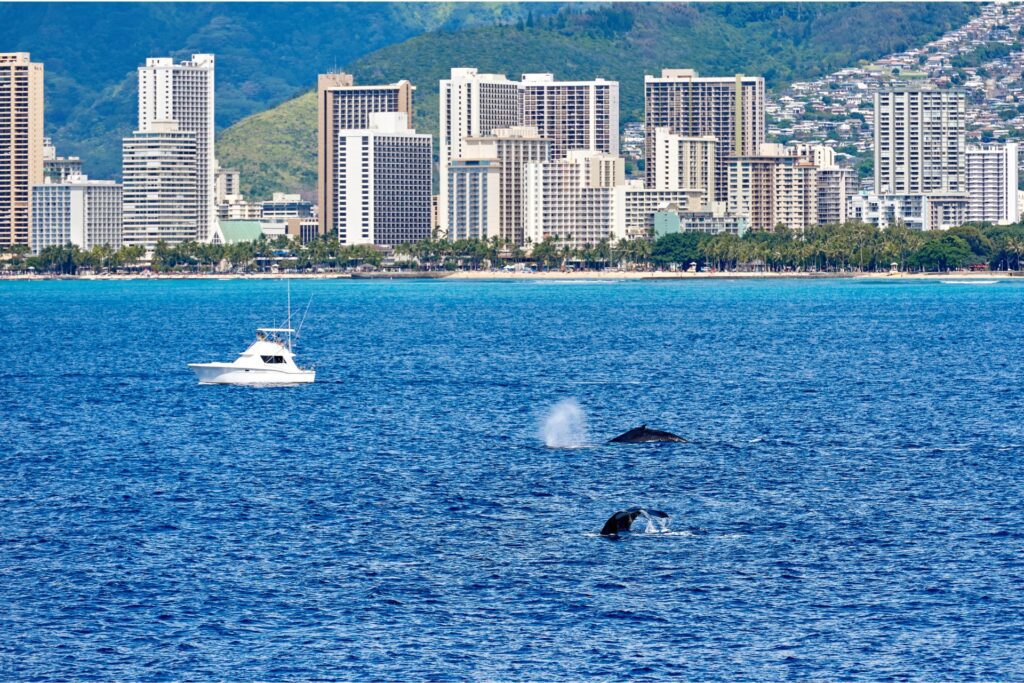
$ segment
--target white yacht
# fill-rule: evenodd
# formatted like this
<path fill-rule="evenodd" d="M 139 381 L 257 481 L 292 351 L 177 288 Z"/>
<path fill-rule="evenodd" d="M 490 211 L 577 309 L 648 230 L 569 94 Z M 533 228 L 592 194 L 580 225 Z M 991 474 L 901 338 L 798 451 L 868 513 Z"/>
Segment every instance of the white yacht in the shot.
<path fill-rule="evenodd" d="M 218 362 L 189 364 L 197 376 L 200 384 L 221 384 L 262 386 L 273 385 L 293 385 L 315 382 L 315 369 L 304 369 L 297 366 L 294 359 L 292 337 L 294 330 L 290 328 L 258 328 L 255 342 L 233 362 Z"/>

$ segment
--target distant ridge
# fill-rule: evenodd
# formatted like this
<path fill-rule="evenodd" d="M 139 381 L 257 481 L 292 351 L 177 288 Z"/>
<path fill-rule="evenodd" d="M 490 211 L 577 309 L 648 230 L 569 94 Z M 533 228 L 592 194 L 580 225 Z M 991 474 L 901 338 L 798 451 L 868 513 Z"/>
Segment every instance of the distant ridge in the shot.
<path fill-rule="evenodd" d="M 703 73 L 719 75 L 740 72 L 764 76 L 771 88 L 922 44 L 964 23 L 978 11 L 978 5 L 963 3 L 698 3 L 690 4 L 618 4 L 601 8 L 575 6 L 549 17 L 530 16 L 510 26 L 432 32 L 380 49 L 345 66 L 360 83 L 390 82 L 406 77 L 416 85 L 416 129 L 437 134 L 437 83 L 454 66 L 473 66 L 517 78 L 524 72 L 554 72 L 558 78 L 591 78 L 599 76 L 620 81 L 622 121 L 642 119 L 643 76 L 666 67 L 692 67 Z M 243 192 L 258 198 L 283 189 L 312 191 L 315 186 L 315 97 L 309 93 L 243 120 L 223 131 L 217 146 L 221 164 L 242 170 Z"/>
<path fill-rule="evenodd" d="M 45 66 L 45 128 L 62 154 L 83 156 L 86 172 L 95 177 L 110 177 L 120 172 L 121 138 L 132 130 L 137 116 L 136 69 L 150 56 L 188 57 L 193 52 L 213 52 L 217 59 L 217 125 L 221 128 L 307 91 L 318 71 L 347 64 L 372 51 L 433 30 L 454 31 L 469 27 L 513 22 L 525 15 L 541 16 L 556 11 L 559 5 L 547 3 L 301 2 L 103 2 L 99 3 L 33 2 L 0 2 L 0 51 L 26 51 Z"/>

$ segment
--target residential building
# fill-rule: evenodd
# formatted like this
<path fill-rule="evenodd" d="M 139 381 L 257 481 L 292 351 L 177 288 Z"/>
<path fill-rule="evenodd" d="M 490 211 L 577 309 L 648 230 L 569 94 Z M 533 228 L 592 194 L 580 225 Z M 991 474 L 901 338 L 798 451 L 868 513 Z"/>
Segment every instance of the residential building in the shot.
<path fill-rule="evenodd" d="M 654 214 L 669 207 L 699 208 L 702 202 L 703 190 L 662 190 L 645 188 L 642 181 L 625 181 L 624 162 L 620 157 L 582 150 L 571 150 L 566 158 L 527 164 L 524 211 L 527 240 L 535 244 L 552 237 L 562 244 L 577 247 L 596 244 L 602 240 L 612 240 L 646 238 L 654 228 Z"/>
<path fill-rule="evenodd" d="M 737 156 L 730 159 L 728 165 L 728 213 L 748 219 L 752 230 L 774 230 L 776 226 L 783 225 L 796 231 L 818 224 L 818 198 L 817 167 L 811 162 L 791 154 L 780 153 L 779 146 L 763 145 L 758 156 Z"/>
<path fill-rule="evenodd" d="M 715 163 L 715 201 L 725 201 L 727 197 L 728 157 L 738 155 L 756 155 L 765 138 L 765 87 L 763 78 L 738 74 L 733 77 L 700 77 L 696 71 L 689 69 L 664 69 L 660 77 L 645 75 L 645 135 L 646 183 L 648 187 L 655 187 L 659 162 L 655 152 L 656 129 L 666 127 L 674 134 L 690 137 L 712 136 L 717 140 Z"/>
<path fill-rule="evenodd" d="M 614 239 L 629 239 L 648 238 L 655 230 L 654 215 L 670 207 L 682 207 L 685 211 L 699 210 L 705 206 L 705 191 L 701 189 L 668 189 L 646 188 L 641 180 L 622 182 L 613 188 L 613 224 L 612 235 Z"/>
<path fill-rule="evenodd" d="M 321 234 L 336 234 L 340 228 L 337 223 L 339 194 L 338 174 L 335 165 L 339 155 L 338 144 L 340 137 L 354 130 L 367 130 L 370 126 L 370 116 L 375 113 L 403 113 L 410 126 L 413 119 L 413 95 L 415 88 L 408 80 L 402 80 L 392 84 L 356 86 L 352 75 L 344 73 L 331 73 L 318 75 L 317 92 L 318 167 L 318 200 Z"/>
<path fill-rule="evenodd" d="M 159 240 L 174 244 L 207 236 L 199 229 L 199 158 L 195 132 L 181 130 L 177 121 L 151 121 L 145 131 L 139 130 L 123 141 L 123 157 L 122 220 L 124 245 L 142 245 L 150 254 Z"/>
<path fill-rule="evenodd" d="M 31 245 L 31 229 L 32 187 L 43 182 L 43 130 L 44 108 L 43 92 L 44 64 L 31 62 L 30 53 L 14 53 L 0 53 L 0 252 L 13 245 Z"/>
<path fill-rule="evenodd" d="M 710 234 L 729 234 L 741 236 L 750 228 L 748 219 L 727 213 L 723 203 L 715 203 L 711 208 L 696 210 L 687 210 L 674 207 L 669 207 L 664 210 L 656 212 L 653 217 L 654 229 L 654 236 L 659 237 L 669 234 L 684 232 L 700 232 Z"/>
<path fill-rule="evenodd" d="M 43 137 L 43 169 L 44 181 L 59 183 L 63 182 L 69 177 L 82 175 L 82 160 L 76 156 L 64 157 L 58 156 L 56 149 L 49 137 Z"/>
<path fill-rule="evenodd" d="M 260 220 L 262 217 L 262 209 L 261 204 L 253 202 L 247 202 L 241 194 L 231 194 L 223 197 L 221 201 L 217 203 L 217 216 L 219 221 L 228 220 Z"/>
<path fill-rule="evenodd" d="M 907 195 L 940 192 L 959 192 L 965 190 L 965 121 L 966 99 L 963 91 L 927 88 L 879 90 L 874 96 L 874 189 L 878 194 Z"/>
<path fill-rule="evenodd" d="M 467 138 L 487 136 L 496 128 L 506 128 L 519 125 L 519 86 L 504 75 L 496 74 L 480 74 L 476 68 L 452 68 L 449 79 L 440 80 L 439 123 L 439 181 L 438 220 L 442 232 L 446 232 L 449 226 L 448 215 L 448 171 L 451 160 L 464 158 L 464 143 Z"/>
<path fill-rule="evenodd" d="M 58 183 L 46 183 L 32 186 L 32 251 L 37 254 L 46 247 L 64 245 L 70 243 L 86 250 L 102 245 L 117 249 L 122 246 L 122 207 L 121 186 L 114 181 L 104 180 L 91 180 L 82 175 L 73 175 Z"/>
<path fill-rule="evenodd" d="M 704 203 L 709 205 L 716 200 L 716 159 L 717 139 L 713 136 L 700 136 L 694 137 L 675 134 L 667 127 L 660 127 L 655 132 L 654 155 L 657 159 L 653 187 L 660 190 L 689 189 L 699 189 L 703 191 Z"/>
<path fill-rule="evenodd" d="M 857 193 L 857 175 L 854 169 L 834 165 L 817 167 L 818 207 L 817 225 L 825 225 L 846 223 L 849 219 L 849 206 L 852 199 Z"/>
<path fill-rule="evenodd" d="M 903 225 L 910 229 L 919 231 L 944 230 L 961 225 L 966 221 L 969 200 L 966 193 L 945 193 L 898 195 L 883 195 L 862 192 L 852 198 L 850 206 L 851 219 L 871 224 L 883 229 L 896 225 Z"/>
<path fill-rule="evenodd" d="M 450 162 L 448 176 L 449 226 L 446 237 L 451 240 L 476 239 L 484 240 L 500 236 L 500 216 L 501 164 L 497 158 L 487 159 L 458 159 Z"/>
<path fill-rule="evenodd" d="M 1013 142 L 999 144 L 967 145 L 966 150 L 966 189 L 968 197 L 967 221 L 1009 225 L 1017 222 L 1020 214 L 1018 199 L 1018 156 L 1020 144 Z"/>
<path fill-rule="evenodd" d="M 219 205 L 227 201 L 226 197 L 233 196 L 242 196 L 240 185 L 240 171 L 233 169 L 222 169 L 218 163 L 215 173 L 215 203 Z"/>
<path fill-rule="evenodd" d="M 520 98 L 520 125 L 535 127 L 542 138 L 552 142 L 551 159 L 564 158 L 569 150 L 588 150 L 619 156 L 619 83 L 599 78 L 591 81 L 556 81 L 551 73 L 532 73 L 523 75 L 519 84 Z"/>
<path fill-rule="evenodd" d="M 168 121 L 177 121 L 179 132 L 194 134 L 196 148 L 196 221 L 195 240 L 208 241 L 216 225 L 215 132 L 215 59 L 213 54 L 193 54 L 190 60 L 174 63 L 172 58 L 148 58 L 145 65 L 138 68 L 138 131 L 148 132 Z"/>
<path fill-rule="evenodd" d="M 526 164 L 551 160 L 552 142 L 541 138 L 536 128 L 530 127 L 494 128 L 488 137 L 469 137 L 464 140 L 463 159 L 496 159 L 500 165 L 499 213 L 498 236 L 502 239 L 522 246 L 525 242 L 524 212 L 524 189 Z"/>
<path fill-rule="evenodd" d="M 369 114 L 369 127 L 361 130 L 339 130 L 337 145 L 337 157 L 334 163 L 336 201 L 334 223 L 341 244 L 394 245 L 400 243 L 418 241 L 430 237 L 432 168 L 432 137 L 427 134 L 419 134 L 410 128 L 407 115 L 403 112 Z"/>
<path fill-rule="evenodd" d="M 300 218 L 312 216 L 312 203 L 302 199 L 300 195 L 275 192 L 270 200 L 262 201 L 261 206 L 261 217 L 266 221 L 283 221 L 289 218 L 296 217 Z"/>
<path fill-rule="evenodd" d="M 566 158 L 526 164 L 524 206 L 524 225 L 527 242 L 538 243 L 552 237 L 564 244 L 579 246 L 613 238 L 615 215 L 613 187 L 624 183 L 624 161 L 619 157 L 581 150 L 569 151 Z"/>

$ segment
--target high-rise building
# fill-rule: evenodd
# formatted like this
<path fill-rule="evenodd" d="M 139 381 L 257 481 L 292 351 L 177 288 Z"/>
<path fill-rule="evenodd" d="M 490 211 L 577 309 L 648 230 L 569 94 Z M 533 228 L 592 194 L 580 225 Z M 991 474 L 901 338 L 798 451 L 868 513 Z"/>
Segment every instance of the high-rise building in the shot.
<path fill-rule="evenodd" d="M 727 197 L 728 157 L 736 155 L 756 155 L 765 138 L 765 79 L 738 74 L 733 77 L 700 77 L 696 71 L 689 69 L 664 69 L 660 77 L 645 75 L 645 170 L 647 187 L 655 187 L 659 162 L 655 153 L 656 130 L 665 126 L 674 134 L 690 137 L 714 136 L 717 141 L 715 164 L 715 201 L 725 201 Z"/>
<path fill-rule="evenodd" d="M 50 246 L 60 246 L 70 243 L 87 250 L 99 245 L 105 245 L 116 249 L 122 246 L 122 205 L 121 186 L 114 181 L 104 180 L 89 180 L 86 176 L 73 175 L 58 183 L 46 183 L 33 186 L 32 195 L 32 249 L 35 254 Z"/>
<path fill-rule="evenodd" d="M 624 183 L 624 161 L 619 157 L 581 150 L 573 150 L 563 159 L 527 164 L 526 169 L 524 212 L 526 240 L 535 244 L 550 238 L 556 239 L 561 243 L 576 246 L 591 244 L 613 237 L 615 214 L 613 187 Z"/>
<path fill-rule="evenodd" d="M 197 190 L 196 195 L 197 224 L 195 238 L 200 241 L 209 241 L 217 221 L 216 207 L 215 113 L 215 60 L 213 54 L 193 54 L 190 60 L 175 64 L 172 58 L 148 58 L 145 65 L 138 68 L 138 130 L 145 133 L 167 121 L 176 121 L 180 132 L 194 134 L 197 154 L 196 171 Z"/>
<path fill-rule="evenodd" d="M 874 192 L 881 194 L 923 194 L 933 192 L 961 192 L 965 186 L 965 121 L 966 99 L 963 91 L 927 88 L 887 89 L 874 94 Z"/>
<path fill-rule="evenodd" d="M 448 240 L 474 239 L 485 240 L 500 236 L 500 215 L 501 165 L 497 158 L 485 159 L 457 159 L 450 162 L 448 177 L 449 223 Z"/>
<path fill-rule="evenodd" d="M 966 150 L 966 189 L 968 197 L 967 221 L 1008 225 L 1017 222 L 1020 214 L 1018 203 L 1018 143 L 967 145 Z"/>
<path fill-rule="evenodd" d="M 728 213 L 749 219 L 751 230 L 772 230 L 780 224 L 794 230 L 801 231 L 818 223 L 818 168 L 810 161 L 790 153 L 780 146 L 768 144 L 761 147 L 760 154 L 753 156 L 734 156 L 728 162 Z"/>
<path fill-rule="evenodd" d="M 496 128 L 507 128 L 519 124 L 519 86 L 504 75 L 494 74 L 480 74 L 476 68 L 452 68 L 449 79 L 440 80 L 439 117 L 439 161 L 440 177 L 439 182 L 438 219 L 442 233 L 448 230 L 448 167 L 450 162 L 464 157 L 464 143 L 467 138 L 487 136 Z"/>
<path fill-rule="evenodd" d="M 716 183 L 716 168 L 715 164 L 717 144 L 717 139 L 712 136 L 703 136 L 693 137 L 674 134 L 668 127 L 661 127 L 655 131 L 655 144 L 653 153 L 657 160 L 653 188 L 661 190 L 698 189 L 703 190 L 705 206 L 715 201 Z"/>
<path fill-rule="evenodd" d="M 432 173 L 432 135 L 418 134 L 410 127 L 405 112 L 370 113 L 368 128 L 359 130 L 341 130 L 338 135 L 334 182 L 337 199 L 333 224 L 337 226 L 339 241 L 343 244 L 391 245 L 422 240 L 430 237 Z"/>
<path fill-rule="evenodd" d="M 31 230 L 32 186 L 43 182 L 43 129 L 44 109 L 43 90 L 44 68 L 41 63 L 32 63 L 29 53 L 0 53 L 0 252 L 13 245 L 31 245 Z"/>
<path fill-rule="evenodd" d="M 413 98 L 414 86 L 405 79 L 392 84 L 355 86 L 353 76 L 346 73 L 319 74 L 317 83 L 318 177 L 318 200 L 321 234 L 333 234 L 339 231 L 336 206 L 339 199 L 339 189 L 335 164 L 338 157 L 338 138 L 352 130 L 367 130 L 370 126 L 370 115 L 376 113 L 404 113 L 411 127 L 413 119 Z"/>
<path fill-rule="evenodd" d="M 525 240 L 525 234 L 523 213 L 526 164 L 551 160 L 551 142 L 540 137 L 537 130 L 531 127 L 494 128 L 487 137 L 472 137 L 464 139 L 463 160 L 496 159 L 500 164 L 499 195 L 499 221 L 498 234 L 503 240 L 523 246 Z"/>
<path fill-rule="evenodd" d="M 241 197 L 240 180 L 240 171 L 233 169 L 223 169 L 218 165 L 215 172 L 215 202 L 218 206 L 228 201 L 227 197 Z"/>
<path fill-rule="evenodd" d="M 818 167 L 817 175 L 818 193 L 818 214 L 817 221 L 818 225 L 841 224 L 849 221 L 849 208 L 851 200 L 857 193 L 857 178 L 855 169 L 831 165 Z"/>
<path fill-rule="evenodd" d="M 520 84 L 520 124 L 537 128 L 541 137 L 552 142 L 551 159 L 564 158 L 569 150 L 588 150 L 614 155 L 619 155 L 619 83 L 599 78 L 591 81 L 556 81 L 551 73 L 523 74 Z"/>
<path fill-rule="evenodd" d="M 123 171 L 122 208 L 123 242 L 127 246 L 139 245 L 151 252 L 159 241 L 175 244 L 200 238 L 199 209 L 199 158 L 195 132 L 181 130 L 177 121 L 151 121 L 145 131 L 140 130 L 123 140 Z"/>

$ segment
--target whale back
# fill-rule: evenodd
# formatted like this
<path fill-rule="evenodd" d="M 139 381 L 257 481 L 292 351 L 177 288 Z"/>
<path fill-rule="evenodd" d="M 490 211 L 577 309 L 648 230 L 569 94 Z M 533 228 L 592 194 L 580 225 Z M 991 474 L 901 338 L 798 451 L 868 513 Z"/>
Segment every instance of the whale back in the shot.
<path fill-rule="evenodd" d="M 649 428 L 644 424 L 611 439 L 608 443 L 644 443 L 667 442 L 686 442 L 686 439 L 672 433 Z"/>

